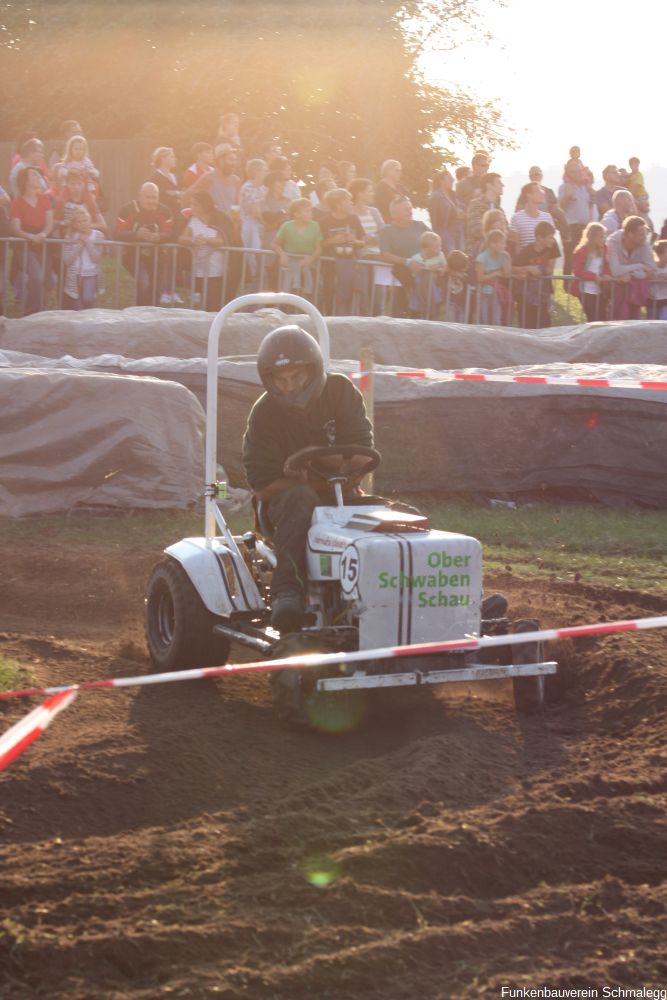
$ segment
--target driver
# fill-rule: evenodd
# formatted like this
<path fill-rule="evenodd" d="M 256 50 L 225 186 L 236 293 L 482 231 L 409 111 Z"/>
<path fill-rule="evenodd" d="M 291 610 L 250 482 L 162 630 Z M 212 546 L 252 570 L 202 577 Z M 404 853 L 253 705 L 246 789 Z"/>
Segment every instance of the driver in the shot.
<path fill-rule="evenodd" d="M 257 360 L 258 372 L 266 391 L 252 407 L 244 437 L 242 455 L 248 481 L 258 501 L 262 501 L 273 529 L 277 563 L 271 583 L 272 626 L 281 633 L 297 631 L 303 625 L 306 585 L 306 538 L 315 505 L 333 502 L 333 492 L 326 482 L 305 470 L 286 476 L 282 467 L 290 455 L 309 446 L 346 445 L 373 446 L 372 430 L 361 394 L 345 375 L 325 373 L 322 353 L 316 340 L 297 325 L 285 325 L 269 333 L 260 344 Z M 334 476 L 341 460 L 333 456 L 319 463 L 331 467 Z M 367 463 L 367 458 L 356 456 L 351 460 L 353 468 Z M 345 490 L 354 491 L 361 477 L 346 484 Z"/>

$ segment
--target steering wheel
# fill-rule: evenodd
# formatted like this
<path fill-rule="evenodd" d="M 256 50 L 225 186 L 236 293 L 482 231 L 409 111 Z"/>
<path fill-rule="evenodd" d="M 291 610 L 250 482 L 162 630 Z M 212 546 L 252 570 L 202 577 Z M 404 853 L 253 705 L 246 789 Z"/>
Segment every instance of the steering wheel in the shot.
<path fill-rule="evenodd" d="M 310 446 L 302 449 L 288 457 L 284 464 L 283 472 L 286 476 L 306 470 L 318 478 L 326 481 L 337 480 L 345 483 L 352 480 L 357 481 L 378 466 L 381 460 L 381 454 L 371 446 L 352 445 Z M 340 463 L 337 469 L 322 463 L 318 465 L 319 460 L 333 457 L 340 457 Z M 353 467 L 350 460 L 358 456 L 364 457 L 368 459 L 363 465 Z"/>

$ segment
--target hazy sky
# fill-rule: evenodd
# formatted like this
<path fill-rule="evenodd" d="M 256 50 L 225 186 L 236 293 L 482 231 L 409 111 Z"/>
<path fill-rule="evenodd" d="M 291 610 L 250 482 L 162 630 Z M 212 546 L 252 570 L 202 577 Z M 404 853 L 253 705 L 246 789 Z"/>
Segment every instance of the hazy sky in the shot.
<path fill-rule="evenodd" d="M 642 169 L 667 160 L 663 124 L 664 93 L 659 83 L 661 66 L 665 58 L 665 6 L 657 0 L 643 0 L 635 4 L 613 0 L 561 0 L 553 5 L 534 0 L 506 0 L 504 7 L 482 0 L 478 4 L 495 42 L 488 45 L 470 44 L 450 54 L 431 56 L 423 68 L 432 81 L 456 82 L 485 99 L 496 98 L 521 147 L 517 152 L 497 152 L 493 166 L 505 174 L 536 162 L 546 167 L 566 162 L 570 145 L 580 145 L 584 162 L 591 167 L 597 181 L 603 166 L 610 161 L 625 167 L 629 155 L 640 156 Z"/>

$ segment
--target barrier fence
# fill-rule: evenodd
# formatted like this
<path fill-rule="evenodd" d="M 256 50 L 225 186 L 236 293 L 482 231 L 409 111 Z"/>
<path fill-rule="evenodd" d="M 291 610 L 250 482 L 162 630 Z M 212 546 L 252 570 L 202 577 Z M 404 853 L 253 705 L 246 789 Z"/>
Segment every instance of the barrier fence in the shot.
<path fill-rule="evenodd" d="M 599 294 L 592 294 L 588 283 L 581 299 L 575 294 L 576 280 L 571 274 L 535 277 L 518 274 L 487 284 L 479 284 L 471 277 L 438 276 L 429 271 L 411 272 L 405 265 L 391 266 L 377 257 L 360 259 L 323 257 L 306 267 L 302 258 L 290 255 L 284 268 L 273 250 L 225 247 L 203 254 L 199 249 L 173 244 L 129 243 L 107 240 L 98 243 L 101 253 L 97 277 L 68 279 L 67 247 L 72 245 L 62 238 L 33 242 L 11 236 L 0 239 L 0 311 L 9 316 L 21 316 L 48 309 L 75 309 L 93 307 L 120 309 L 136 305 L 174 306 L 215 312 L 237 295 L 260 291 L 292 291 L 307 297 L 325 315 L 375 316 L 380 315 L 406 316 L 456 323 L 484 324 L 537 329 L 566 323 L 642 318 L 667 318 L 667 283 L 664 277 L 640 282 L 626 278 L 610 279 L 597 286 Z"/>

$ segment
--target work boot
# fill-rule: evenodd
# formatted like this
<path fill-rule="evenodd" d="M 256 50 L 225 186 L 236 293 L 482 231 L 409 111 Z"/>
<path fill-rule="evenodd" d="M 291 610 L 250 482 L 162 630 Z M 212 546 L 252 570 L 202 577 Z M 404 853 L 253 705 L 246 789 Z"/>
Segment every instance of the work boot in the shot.
<path fill-rule="evenodd" d="M 297 591 L 283 591 L 272 596 L 272 610 L 271 621 L 272 627 L 282 634 L 290 633 L 299 631 L 303 623 L 305 610 L 303 596 Z"/>

